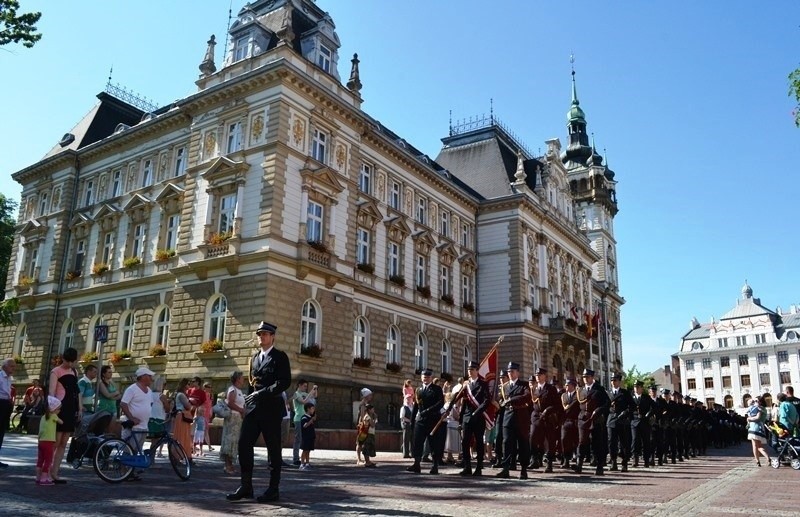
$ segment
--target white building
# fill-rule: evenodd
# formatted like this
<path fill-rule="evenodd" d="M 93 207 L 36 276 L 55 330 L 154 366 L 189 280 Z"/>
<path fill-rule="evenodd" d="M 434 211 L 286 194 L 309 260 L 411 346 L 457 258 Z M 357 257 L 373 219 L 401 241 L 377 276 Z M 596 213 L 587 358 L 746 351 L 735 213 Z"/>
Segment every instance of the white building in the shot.
<path fill-rule="evenodd" d="M 786 314 L 779 308 L 775 311 L 765 308 L 758 298 L 754 298 L 752 289 L 746 282 L 741 291 L 742 296 L 734 307 L 717 321 L 713 319 L 710 323 L 700 324 L 696 319 L 692 319 L 692 329 L 682 337 L 679 354 L 682 392 L 710 404 L 719 403 L 728 408 L 745 408 L 753 396 L 764 395 L 768 405 L 772 404 L 772 396 L 783 390 L 785 386 L 800 380 L 800 307 L 792 305 Z"/>

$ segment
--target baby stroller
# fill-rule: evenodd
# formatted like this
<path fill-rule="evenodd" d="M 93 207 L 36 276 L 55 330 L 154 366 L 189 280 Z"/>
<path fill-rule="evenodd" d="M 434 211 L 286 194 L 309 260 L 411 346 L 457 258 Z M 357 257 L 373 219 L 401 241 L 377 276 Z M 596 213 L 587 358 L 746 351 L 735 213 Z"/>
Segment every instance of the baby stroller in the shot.
<path fill-rule="evenodd" d="M 94 457 L 97 446 L 106 439 L 114 436 L 106 433 L 112 419 L 111 413 L 104 411 L 99 411 L 89 417 L 83 419 L 72 437 L 67 455 L 67 461 L 75 470 L 81 467 L 84 459 L 90 460 Z"/>
<path fill-rule="evenodd" d="M 778 423 L 773 423 L 770 425 L 765 426 L 768 436 L 768 440 L 776 455 L 771 458 L 770 465 L 775 469 L 779 468 L 782 464 L 789 465 L 796 470 L 800 470 L 800 438 L 794 437 L 782 426 Z"/>

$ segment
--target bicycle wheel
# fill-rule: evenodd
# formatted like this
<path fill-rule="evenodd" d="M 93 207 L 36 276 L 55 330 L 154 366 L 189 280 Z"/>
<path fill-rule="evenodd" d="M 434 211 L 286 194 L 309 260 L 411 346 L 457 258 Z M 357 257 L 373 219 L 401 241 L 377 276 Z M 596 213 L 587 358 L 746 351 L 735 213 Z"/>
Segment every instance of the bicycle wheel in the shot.
<path fill-rule="evenodd" d="M 191 463 L 189 458 L 181 445 L 175 441 L 170 441 L 168 444 L 168 453 L 171 465 L 178 476 L 181 480 L 185 481 L 189 479 L 191 474 Z"/>
<path fill-rule="evenodd" d="M 10 430 L 16 432 L 20 432 L 24 431 L 20 428 L 21 422 L 21 412 L 16 412 L 12 414 L 10 422 Z"/>
<path fill-rule="evenodd" d="M 112 438 L 101 443 L 96 450 L 94 457 L 94 469 L 97 475 L 106 482 L 113 483 L 118 483 L 125 480 L 132 474 L 134 470 L 132 466 L 125 465 L 121 462 L 122 456 L 129 456 L 133 455 L 133 451 L 129 444 L 121 440 Z"/>

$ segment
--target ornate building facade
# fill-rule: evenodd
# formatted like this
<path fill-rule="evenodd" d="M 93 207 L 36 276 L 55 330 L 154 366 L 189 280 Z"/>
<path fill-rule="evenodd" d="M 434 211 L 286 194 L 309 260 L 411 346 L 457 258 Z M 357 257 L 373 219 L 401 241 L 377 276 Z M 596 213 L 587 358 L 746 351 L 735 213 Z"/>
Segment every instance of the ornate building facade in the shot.
<path fill-rule="evenodd" d="M 715 403 L 743 411 L 753 396 L 764 395 L 769 408 L 773 401 L 773 396 L 800 379 L 800 309 L 793 304 L 785 314 L 782 310 L 773 311 L 763 306 L 759 298 L 754 298 L 752 289 L 746 282 L 741 291 L 741 297 L 734 307 L 717 320 L 702 324 L 692 319 L 692 329 L 682 337 L 678 356 L 681 374 L 681 391 L 703 401 L 708 405 Z"/>
<path fill-rule="evenodd" d="M 337 71 L 339 40 L 331 17 L 310 0 L 263 0 L 250 3 L 238 13 L 220 71 L 214 62 L 215 38 L 209 40 L 196 93 L 156 110 L 107 91 L 99 94 L 97 106 L 39 162 L 13 174 L 24 188 L 6 292 L 22 302 L 15 327 L 3 329 L 3 353 L 24 359 L 16 379 L 21 385 L 44 374 L 53 358 L 69 345 L 84 353 L 99 352 L 105 362 L 117 353 L 116 371 L 123 377 L 141 363 L 173 379 L 200 374 L 222 387 L 233 369 L 245 369 L 254 350 L 253 329 L 262 318 L 279 326 L 277 345 L 290 353 L 295 377 L 314 377 L 327 399 L 323 426 L 350 426 L 352 402 L 365 384 L 375 390 L 387 424 L 396 424 L 401 382 L 423 366 L 453 377 L 463 375 L 465 362 L 479 358 L 503 334 L 502 360 L 521 360 L 525 371 L 547 365 L 557 379 L 588 366 L 608 374 L 622 369 L 620 311 L 613 220 L 617 210 L 614 176 L 588 142 L 585 121 L 574 86 L 567 149 L 551 139 L 546 156 L 535 158 L 493 118 L 479 127 L 453 127 L 437 160 L 431 159 L 361 110 L 359 60 L 353 56 L 349 80 L 343 84 Z M 108 342 L 97 342 L 94 328 L 107 324 Z M 159 344 L 167 355 L 155 355 Z"/>

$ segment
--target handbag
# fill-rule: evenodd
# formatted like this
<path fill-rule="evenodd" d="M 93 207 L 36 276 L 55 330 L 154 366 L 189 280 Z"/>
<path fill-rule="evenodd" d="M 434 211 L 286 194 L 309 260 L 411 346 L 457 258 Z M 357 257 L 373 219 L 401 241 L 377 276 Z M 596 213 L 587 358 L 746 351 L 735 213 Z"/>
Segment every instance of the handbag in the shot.
<path fill-rule="evenodd" d="M 184 423 L 189 423 L 189 424 L 193 423 L 193 419 L 191 415 L 191 410 L 189 409 L 184 409 L 186 410 L 181 410 L 180 413 L 181 418 Z"/>
<path fill-rule="evenodd" d="M 212 413 L 216 416 L 222 418 L 228 418 L 231 414 L 231 409 L 227 404 L 224 399 L 220 398 L 217 402 L 212 408 Z"/>

